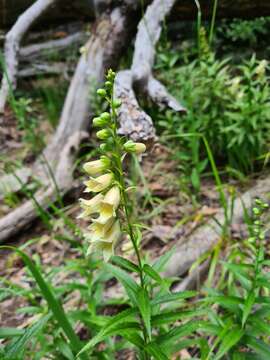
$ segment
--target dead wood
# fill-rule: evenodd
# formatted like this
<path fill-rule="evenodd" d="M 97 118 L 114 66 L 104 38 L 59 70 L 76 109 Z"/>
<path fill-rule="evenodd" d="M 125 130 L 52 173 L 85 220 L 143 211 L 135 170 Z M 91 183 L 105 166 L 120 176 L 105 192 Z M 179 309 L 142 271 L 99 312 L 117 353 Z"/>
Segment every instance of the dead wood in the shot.
<path fill-rule="evenodd" d="M 73 67 L 69 66 L 65 63 L 61 62 L 57 62 L 57 63 L 48 64 L 44 63 L 33 63 L 30 65 L 18 71 L 18 77 L 21 78 L 25 78 L 38 76 L 43 75 L 62 75 L 65 77 L 64 78 L 68 79 L 68 74 L 72 72 L 73 68 Z"/>
<path fill-rule="evenodd" d="M 173 7 L 175 0 L 155 0 L 148 6 L 146 11 L 138 26 L 131 70 L 121 71 L 117 76 L 115 87 L 116 96 L 120 98 L 122 102 L 120 109 L 120 119 L 121 127 L 120 132 L 128 132 L 134 140 L 140 140 L 147 141 L 155 139 L 155 132 L 151 118 L 140 108 L 133 89 L 138 93 L 146 95 L 157 105 L 163 110 L 168 108 L 181 113 L 186 111 L 178 101 L 168 93 L 167 89 L 157 80 L 153 77 L 152 68 L 154 64 L 155 54 L 155 47 L 160 37 L 162 27 L 162 23 Z M 127 128 L 122 127 L 124 118 L 124 124 Z"/>
<path fill-rule="evenodd" d="M 152 121 L 149 115 L 146 114 L 140 107 L 138 103 L 134 92 L 132 88 L 132 74 L 130 70 L 123 70 L 118 73 L 116 77 L 115 84 L 115 96 L 120 99 L 122 103 L 119 110 L 119 116 L 120 126 L 119 133 L 124 135 L 125 134 L 129 134 L 129 137 L 136 141 L 143 139 L 145 141 L 153 139 L 154 133 L 154 129 Z"/>
<path fill-rule="evenodd" d="M 87 129 L 90 123 L 91 111 L 89 97 L 90 87 L 94 88 L 103 80 L 105 71 L 110 67 L 114 67 L 122 51 L 126 45 L 132 28 L 132 23 L 131 21 L 133 12 L 123 6 L 116 8 L 109 14 L 105 14 L 98 19 L 93 33 L 85 46 L 86 50 L 79 61 L 68 91 L 58 127 L 50 142 L 43 152 L 43 156 L 37 159 L 31 172 L 43 185 L 42 189 L 38 192 L 37 200 L 42 202 L 41 206 L 52 201 L 49 195 L 53 196 L 52 190 L 54 185 L 48 171 L 48 165 L 53 173 L 58 171 L 61 166 L 62 158 L 61 154 L 71 136 L 76 133 Z M 34 206 L 31 202 L 27 202 L 0 220 L 0 240 L 3 241 L 18 232 L 18 230 L 25 226 L 37 216 Z M 61 182 L 64 181 L 64 177 L 58 177 L 57 182 L 59 188 L 63 187 Z M 38 195 L 44 193 L 46 188 L 46 198 Z M 47 165 L 44 167 L 44 158 L 46 158 Z M 66 170 L 72 172 L 71 165 Z M 64 187 L 67 191 L 68 186 Z"/>
<path fill-rule="evenodd" d="M 203 263 L 203 264 L 199 265 L 196 269 L 192 270 L 181 282 L 176 285 L 174 285 L 172 291 L 175 292 L 182 292 L 188 290 L 195 290 L 193 289 L 199 290 L 201 287 L 204 281 L 208 271 L 210 261 L 208 260 Z"/>
<path fill-rule="evenodd" d="M 159 40 L 165 19 L 170 13 L 176 0 L 154 0 L 147 8 L 145 14 L 139 24 L 135 43 L 135 47 L 132 64 L 131 68 L 134 86 L 139 89 L 150 97 L 154 103 L 158 105 L 161 109 L 170 108 L 175 111 L 185 112 L 185 109 L 171 96 L 163 85 L 159 81 L 155 80 L 152 74 L 152 70 L 154 63 L 156 52 L 155 48 L 157 43 Z"/>
<path fill-rule="evenodd" d="M 58 52 L 63 50 L 71 46 L 79 46 L 81 43 L 86 41 L 86 34 L 82 32 L 77 32 L 60 39 L 52 40 L 44 42 L 33 44 L 23 47 L 19 51 L 19 56 L 20 60 L 27 61 L 31 61 L 36 58 L 40 58 L 43 54 L 47 55 L 50 51 Z"/>
<path fill-rule="evenodd" d="M 208 222 L 205 226 L 200 227 L 189 237 L 185 243 L 180 245 L 175 251 L 168 264 L 165 274 L 165 276 L 180 276 L 184 274 L 197 259 L 208 251 L 212 249 L 215 244 L 222 239 L 222 232 L 218 223 L 223 224 L 225 223 L 225 214 L 221 210 L 215 218 L 217 221 L 213 219 Z M 265 201 L 269 201 L 270 176 L 264 180 L 260 180 L 249 190 L 235 200 L 231 199 L 228 199 L 228 207 L 230 210 L 230 204 L 233 200 L 234 205 L 233 208 L 233 213 L 231 217 L 231 226 L 239 224 L 243 222 L 245 211 L 252 208 L 255 198 L 259 197 Z"/>
<path fill-rule="evenodd" d="M 16 209 L 0 220 L 0 243 L 10 237 L 17 233 L 37 217 L 39 211 L 38 206 L 45 210 L 49 207 L 49 205 L 55 201 L 59 195 L 58 190 L 62 196 L 72 186 L 73 180 L 71 168 L 72 169 L 74 159 L 78 151 L 81 141 L 88 133 L 76 132 L 67 139 L 67 142 L 60 155 L 59 161 L 55 171 L 55 180 L 58 186 L 57 190 L 53 184 L 51 184 L 39 190 L 35 195 L 35 200 L 29 200 L 21 206 Z"/>
<path fill-rule="evenodd" d="M 53 4 L 58 0 L 38 0 L 23 13 L 18 19 L 14 25 L 8 33 L 5 40 L 4 53 L 5 70 L 1 85 L 0 94 L 0 114 L 4 112 L 5 105 L 10 91 L 10 86 L 13 90 L 16 88 L 16 84 L 18 67 L 18 58 L 21 41 L 29 29 L 38 18 Z"/>

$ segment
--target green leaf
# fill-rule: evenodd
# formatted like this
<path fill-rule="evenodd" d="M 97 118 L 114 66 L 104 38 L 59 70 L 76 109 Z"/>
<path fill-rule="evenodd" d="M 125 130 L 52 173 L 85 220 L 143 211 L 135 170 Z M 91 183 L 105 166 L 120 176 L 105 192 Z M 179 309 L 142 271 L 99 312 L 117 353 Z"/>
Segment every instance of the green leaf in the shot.
<path fill-rule="evenodd" d="M 52 312 L 54 317 L 60 326 L 63 330 L 70 342 L 74 352 L 78 352 L 81 347 L 81 343 L 79 339 L 75 333 L 71 325 L 61 304 L 55 296 L 49 284 L 45 280 L 37 267 L 29 257 L 29 256 L 19 249 L 14 247 L 8 246 L 1 246 L 0 249 L 7 249 L 15 251 L 19 254 L 30 271 L 33 277 L 36 281 L 38 285 L 43 296 L 47 302 L 49 307 Z"/>
<path fill-rule="evenodd" d="M 241 339 L 244 333 L 244 331 L 242 328 L 234 326 L 236 327 L 233 328 L 228 332 L 226 334 L 223 338 L 219 347 L 219 349 L 215 357 L 215 360 L 221 359 L 225 354 L 229 352 L 230 349 L 238 343 Z"/>
<path fill-rule="evenodd" d="M 140 272 L 140 270 L 138 266 L 132 262 L 127 259 L 124 258 L 119 256 L 113 256 L 111 259 L 112 262 L 122 268 L 131 272 L 141 273 Z"/>
<path fill-rule="evenodd" d="M 155 271 L 159 272 L 158 273 L 165 270 L 165 268 L 170 258 L 171 258 L 175 251 L 175 246 L 173 246 L 170 250 L 166 252 L 155 261 L 152 267 L 153 267 Z"/>
<path fill-rule="evenodd" d="M 139 334 L 139 333 L 134 331 L 134 329 L 130 330 L 126 330 L 120 330 L 118 334 L 124 338 L 132 344 L 136 346 L 137 348 L 142 349 L 143 349 L 144 345 L 145 344 L 143 339 Z"/>
<path fill-rule="evenodd" d="M 260 276 L 257 280 L 257 285 L 261 286 L 262 287 L 266 287 L 264 288 L 270 289 L 270 283 L 269 279 L 268 279 L 264 276 Z"/>
<path fill-rule="evenodd" d="M 197 321 L 191 321 L 182 325 L 175 327 L 166 333 L 158 336 L 156 339 L 156 343 L 160 345 L 164 344 L 165 345 L 169 346 L 169 344 L 177 340 L 181 337 L 189 335 L 193 333 L 198 330 L 200 330 L 201 322 Z"/>
<path fill-rule="evenodd" d="M 151 309 L 150 300 L 147 291 L 144 289 L 140 289 L 140 290 L 137 295 L 137 300 L 139 309 L 146 328 L 149 337 L 151 340 Z"/>
<path fill-rule="evenodd" d="M 56 345 L 62 355 L 64 355 L 65 358 L 69 360 L 74 360 L 75 358 L 70 348 L 67 344 L 63 339 L 57 339 L 56 341 Z"/>
<path fill-rule="evenodd" d="M 6 359 L 12 359 L 20 354 L 28 342 L 29 341 L 37 335 L 43 328 L 51 317 L 51 314 L 47 314 L 47 315 L 41 318 L 34 324 L 24 331 L 24 333 L 12 343 L 7 345 L 5 349 L 6 351 Z"/>
<path fill-rule="evenodd" d="M 112 317 L 111 316 L 105 325 L 96 336 L 91 339 L 83 348 L 79 354 L 77 356 L 81 353 L 92 350 L 93 347 L 100 342 L 110 334 L 117 330 L 119 332 L 123 330 L 122 323 L 126 324 L 126 323 L 130 324 L 130 323 L 134 324 L 135 322 L 135 316 L 138 312 L 138 309 L 134 308 L 129 308 Z"/>
<path fill-rule="evenodd" d="M 13 328 L 9 327 L 2 327 L 4 328 L 0 328 L 0 338 L 4 338 L 2 339 L 16 337 L 24 334 L 24 330 L 22 329 Z"/>
<path fill-rule="evenodd" d="M 250 336 L 246 336 L 244 339 L 246 344 L 252 349 L 259 355 L 261 360 L 269 360 L 270 358 L 270 346 L 264 342 L 260 340 Z"/>
<path fill-rule="evenodd" d="M 143 267 L 143 269 L 144 273 L 145 273 L 153 279 L 159 284 L 162 285 L 163 281 L 161 277 L 156 270 L 149 265 L 147 264 L 146 263 Z"/>
<path fill-rule="evenodd" d="M 108 263 L 104 265 L 107 270 L 114 276 L 119 280 L 124 287 L 129 297 L 133 304 L 133 305 L 137 306 L 137 295 L 140 289 L 139 285 L 130 277 L 130 275 L 123 270 L 115 266 Z"/>
<path fill-rule="evenodd" d="M 179 292 L 173 293 L 157 296 L 151 301 L 151 304 L 152 306 L 170 302 L 180 300 L 182 300 L 193 297 L 197 295 L 197 292 L 195 291 L 186 291 L 182 292 Z"/>
<path fill-rule="evenodd" d="M 197 316 L 201 316 L 207 312 L 204 310 L 192 310 L 194 311 L 184 310 L 186 311 L 171 312 L 167 312 L 152 316 L 151 322 L 152 326 L 159 326 L 167 324 L 184 318 L 188 318 L 192 317 L 193 318 Z"/>
<path fill-rule="evenodd" d="M 243 328 L 251 311 L 255 301 L 255 294 L 254 292 L 250 292 L 246 300 L 245 301 L 243 309 L 242 324 L 242 326 Z"/>
<path fill-rule="evenodd" d="M 228 309 L 235 313 L 238 313 L 239 311 L 239 305 L 242 305 L 243 303 L 243 299 L 239 297 L 233 296 L 210 296 L 206 298 L 203 300 L 213 303 L 215 303 L 219 304 L 222 308 Z"/>
<path fill-rule="evenodd" d="M 254 314 L 255 315 L 251 315 L 248 320 L 248 323 L 251 327 L 252 334 L 255 335 L 255 333 L 261 335 L 266 335 L 270 336 L 270 327 L 269 323 L 266 322 L 261 319 Z"/>
<path fill-rule="evenodd" d="M 163 351 L 161 347 L 156 343 L 153 342 L 153 343 L 148 344 L 145 348 L 146 351 L 157 360 L 169 360 L 169 359 Z"/>
<path fill-rule="evenodd" d="M 76 358 L 80 357 L 79 356 L 87 351 L 90 352 L 93 350 L 94 346 L 105 339 L 106 337 L 116 335 L 120 335 L 124 336 L 125 332 L 129 332 L 133 333 L 136 331 L 140 331 L 140 325 L 136 322 L 132 322 L 124 321 L 126 322 L 116 323 L 112 324 L 114 325 L 109 326 L 101 331 L 84 346 L 77 355 Z"/>

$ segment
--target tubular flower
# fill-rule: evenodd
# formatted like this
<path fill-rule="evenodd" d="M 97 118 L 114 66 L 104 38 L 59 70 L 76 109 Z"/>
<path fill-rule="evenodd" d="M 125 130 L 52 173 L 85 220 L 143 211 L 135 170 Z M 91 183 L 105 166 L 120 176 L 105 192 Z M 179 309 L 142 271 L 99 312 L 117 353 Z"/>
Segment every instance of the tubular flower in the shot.
<path fill-rule="evenodd" d="M 104 224 L 111 218 L 116 216 L 116 211 L 120 203 L 120 190 L 118 186 L 114 186 L 107 192 L 100 204 L 100 208 L 99 210 L 100 216 L 95 220 L 97 223 Z"/>
<path fill-rule="evenodd" d="M 114 249 L 121 236 L 121 232 L 120 225 L 119 221 L 117 219 L 107 231 L 105 231 L 103 237 L 98 240 L 94 241 L 93 241 L 88 250 L 87 254 L 89 254 L 95 251 L 99 251 L 102 252 L 105 261 L 108 261 L 110 257 L 114 254 Z"/>
<path fill-rule="evenodd" d="M 255 67 L 255 72 L 258 76 L 259 77 L 263 77 L 265 74 L 266 69 L 268 64 L 267 60 L 261 60 L 256 68 Z"/>
<path fill-rule="evenodd" d="M 89 227 L 90 231 L 89 238 L 91 241 L 98 241 L 105 238 L 106 236 L 106 234 L 112 226 L 114 221 L 114 218 L 110 218 L 105 224 L 100 224 L 99 222 L 95 222 L 95 220 Z"/>
<path fill-rule="evenodd" d="M 83 166 L 84 171 L 88 174 L 92 176 L 100 173 L 104 171 L 108 168 L 110 164 L 110 160 L 109 159 L 105 157 L 101 157 L 101 159 L 85 163 Z"/>
<path fill-rule="evenodd" d="M 82 207 L 83 211 L 78 217 L 79 218 L 87 218 L 91 215 L 95 213 L 99 212 L 100 208 L 101 201 L 105 198 L 104 197 L 102 194 L 98 194 L 90 200 L 80 199 L 79 199 L 81 207 Z"/>
<path fill-rule="evenodd" d="M 113 180 L 113 174 L 109 173 L 100 176 L 96 178 L 92 178 L 91 179 L 83 183 L 86 185 L 86 188 L 85 192 L 100 192 L 104 190 L 111 185 L 111 184 Z"/>

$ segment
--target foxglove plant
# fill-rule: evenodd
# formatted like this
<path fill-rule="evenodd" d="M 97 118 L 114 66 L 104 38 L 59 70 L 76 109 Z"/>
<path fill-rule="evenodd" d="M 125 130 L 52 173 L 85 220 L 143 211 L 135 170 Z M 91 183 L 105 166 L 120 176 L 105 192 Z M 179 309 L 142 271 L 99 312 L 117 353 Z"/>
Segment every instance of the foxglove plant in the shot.
<path fill-rule="evenodd" d="M 133 345 L 137 351 L 138 358 L 142 360 L 153 359 L 168 359 L 171 354 L 178 350 L 176 343 L 181 335 L 190 335 L 199 327 L 199 323 L 190 322 L 171 328 L 169 324 L 183 318 L 197 315 L 196 311 L 169 311 L 168 303 L 174 302 L 174 310 L 178 305 L 177 300 L 182 305 L 184 299 L 194 296 L 195 293 L 190 291 L 177 293 L 171 293 L 169 289 L 170 280 L 161 278 L 160 274 L 170 254 L 163 255 L 152 267 L 147 263 L 142 255 L 140 247 L 141 234 L 139 225 L 133 223 L 126 182 L 126 176 L 123 166 L 123 161 L 129 153 L 138 154 L 145 152 L 146 146 L 142 143 L 136 143 L 123 137 L 118 134 L 118 109 L 121 104 L 119 100 L 115 99 L 113 91 L 114 87 L 115 73 L 110 69 L 106 77 L 105 87 L 96 91 L 107 102 L 110 110 L 93 119 L 93 126 L 99 128 L 96 134 L 98 139 L 102 140 L 100 147 L 100 159 L 88 162 L 83 166 L 84 170 L 90 177 L 85 183 L 86 187 L 85 192 L 94 194 L 90 200 L 80 199 L 83 212 L 78 216 L 89 221 L 88 231 L 85 235 L 88 256 L 94 252 L 102 253 L 104 261 L 104 266 L 123 286 L 128 296 L 127 309 L 113 317 L 109 317 L 101 331 L 85 345 L 78 355 L 92 352 L 97 344 L 109 337 L 118 335 Z M 116 246 L 121 237 L 122 232 L 126 234 L 136 256 L 137 262 L 135 263 L 126 258 L 114 255 Z"/>

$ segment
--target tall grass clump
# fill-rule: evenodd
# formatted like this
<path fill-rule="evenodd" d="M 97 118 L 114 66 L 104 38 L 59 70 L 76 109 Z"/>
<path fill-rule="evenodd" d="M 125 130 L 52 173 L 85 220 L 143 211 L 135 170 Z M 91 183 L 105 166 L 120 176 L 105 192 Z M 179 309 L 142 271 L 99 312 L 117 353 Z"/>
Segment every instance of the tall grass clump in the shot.
<path fill-rule="evenodd" d="M 270 121 L 270 92 L 268 70 L 268 64 L 266 60 L 257 61 L 255 56 L 241 65 L 235 67 L 231 66 L 229 59 L 217 60 L 214 55 L 210 53 L 202 58 L 182 67 L 176 67 L 166 72 L 166 81 L 171 91 L 181 100 L 188 110 L 186 115 L 180 117 L 168 112 L 165 116 L 158 115 L 160 130 L 167 135 L 196 133 L 206 138 L 216 161 L 220 165 L 226 166 L 246 174 L 258 168 L 259 160 L 267 153 L 270 139 L 269 131 Z M 199 173 L 203 173 L 207 169 L 208 161 L 203 142 L 193 138 L 183 137 L 171 143 L 178 151 L 174 152 L 182 164 L 187 164 L 187 168 L 197 168 Z"/>

